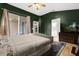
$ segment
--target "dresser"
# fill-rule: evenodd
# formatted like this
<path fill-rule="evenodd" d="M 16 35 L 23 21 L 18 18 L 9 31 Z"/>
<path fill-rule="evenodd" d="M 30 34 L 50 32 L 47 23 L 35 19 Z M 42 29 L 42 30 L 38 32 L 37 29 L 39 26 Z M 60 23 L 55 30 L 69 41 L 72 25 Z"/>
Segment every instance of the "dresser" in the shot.
<path fill-rule="evenodd" d="M 59 41 L 68 42 L 68 43 L 77 44 L 78 42 L 78 37 L 79 33 L 77 32 L 61 32 L 59 35 Z"/>

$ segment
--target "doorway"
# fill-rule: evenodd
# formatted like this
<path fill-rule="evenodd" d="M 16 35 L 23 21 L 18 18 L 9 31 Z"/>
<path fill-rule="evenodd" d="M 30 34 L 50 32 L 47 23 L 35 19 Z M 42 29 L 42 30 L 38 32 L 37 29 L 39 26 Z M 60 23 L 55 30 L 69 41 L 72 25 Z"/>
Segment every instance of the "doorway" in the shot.
<path fill-rule="evenodd" d="M 56 18 L 58 19 L 53 19 L 51 22 L 51 36 L 53 36 L 53 41 L 55 42 L 59 42 L 59 38 L 60 26 L 60 18 Z"/>

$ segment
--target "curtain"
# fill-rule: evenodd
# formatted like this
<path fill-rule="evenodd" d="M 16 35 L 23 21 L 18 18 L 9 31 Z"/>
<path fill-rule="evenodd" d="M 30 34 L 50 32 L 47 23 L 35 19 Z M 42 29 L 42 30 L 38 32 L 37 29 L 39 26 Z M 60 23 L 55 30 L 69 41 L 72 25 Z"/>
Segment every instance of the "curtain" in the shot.
<path fill-rule="evenodd" d="M 30 23 L 31 25 L 30 20 L 30 16 L 25 16 L 27 17 L 21 16 L 20 16 L 18 21 L 19 31 L 20 34 L 27 34 L 31 33 L 31 26 Z"/>
<path fill-rule="evenodd" d="M 10 31 L 9 28 L 10 30 L 9 25 L 9 14 L 7 9 L 3 9 L 3 13 L 2 18 L 0 30 L 2 36 L 3 35 L 9 36 L 10 35 Z"/>
<path fill-rule="evenodd" d="M 26 18 L 26 22 L 27 34 L 31 33 L 31 25 L 30 20 L 30 16 L 27 16 Z"/>
<path fill-rule="evenodd" d="M 0 40 L 0 47 L 1 45 L 0 50 L 0 55 L 3 56 L 8 56 L 6 55 L 10 54 L 11 48 L 12 47 L 11 44 L 10 44 L 8 39 L 6 38 L 10 35 L 9 32 L 10 34 L 9 29 L 9 17 L 8 10 L 4 9 L 3 8 L 3 13 L 1 22 L 0 31 L 1 36 L 0 37 L 1 37 Z M 13 53 L 13 50 L 12 51 Z"/>

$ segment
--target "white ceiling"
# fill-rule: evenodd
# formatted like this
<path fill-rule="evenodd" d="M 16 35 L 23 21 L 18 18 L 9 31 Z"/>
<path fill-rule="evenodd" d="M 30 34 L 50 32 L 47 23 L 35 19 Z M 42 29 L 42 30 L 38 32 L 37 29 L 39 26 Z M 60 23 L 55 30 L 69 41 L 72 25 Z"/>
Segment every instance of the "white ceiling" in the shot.
<path fill-rule="evenodd" d="M 36 10 L 35 8 L 31 7 L 29 8 L 28 6 L 34 3 L 9 3 L 9 4 L 17 7 L 32 13 L 40 16 L 50 12 L 58 11 L 69 10 L 75 9 L 79 9 L 79 3 L 43 3 L 46 4 L 46 7 L 40 8 L 42 9 Z"/>

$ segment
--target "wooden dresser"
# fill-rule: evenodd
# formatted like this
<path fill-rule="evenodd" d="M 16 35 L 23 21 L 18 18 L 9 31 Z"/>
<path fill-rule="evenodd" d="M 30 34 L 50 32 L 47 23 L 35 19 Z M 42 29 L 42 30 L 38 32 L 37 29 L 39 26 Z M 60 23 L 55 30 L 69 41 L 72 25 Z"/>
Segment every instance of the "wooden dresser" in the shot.
<path fill-rule="evenodd" d="M 78 37 L 79 33 L 75 32 L 61 32 L 59 35 L 59 41 L 67 42 L 70 43 L 77 44 Z"/>

